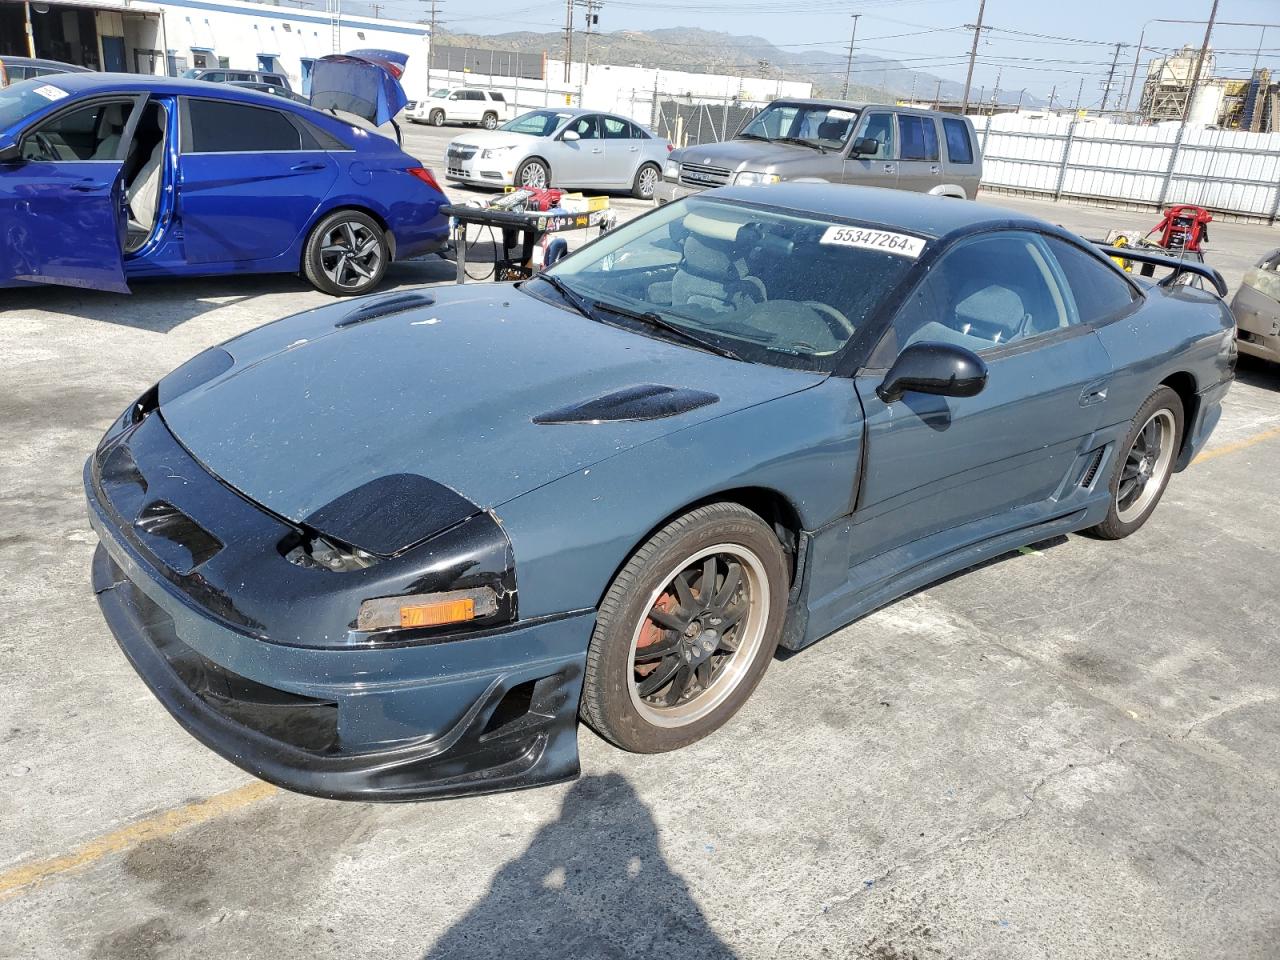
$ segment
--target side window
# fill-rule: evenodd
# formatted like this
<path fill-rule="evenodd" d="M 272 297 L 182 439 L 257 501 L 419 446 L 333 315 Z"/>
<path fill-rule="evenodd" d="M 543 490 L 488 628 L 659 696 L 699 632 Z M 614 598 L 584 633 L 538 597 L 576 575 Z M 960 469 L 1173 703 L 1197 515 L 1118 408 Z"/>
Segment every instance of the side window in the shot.
<path fill-rule="evenodd" d="M 184 138 L 183 153 L 272 152 L 301 150 L 301 138 L 297 129 L 285 115 L 276 110 L 211 100 L 189 99 L 186 102 L 190 136 Z"/>
<path fill-rule="evenodd" d="M 899 115 L 899 126 L 901 134 L 901 160 L 937 161 L 938 157 L 938 144 L 936 130 L 932 118 L 915 116 Z"/>
<path fill-rule="evenodd" d="M 604 131 L 604 139 L 632 139 L 630 131 L 630 124 L 619 118 L 608 116 L 604 116 L 601 118 Z"/>
<path fill-rule="evenodd" d="M 227 76 L 224 72 L 207 72 L 199 75 L 199 79 L 211 82 L 226 82 Z"/>
<path fill-rule="evenodd" d="M 943 124 L 949 162 L 955 164 L 969 164 L 973 162 L 973 151 L 967 124 L 963 120 L 952 118 L 943 118 Z"/>
<path fill-rule="evenodd" d="M 1069 327 L 1078 321 L 1069 293 L 1062 285 L 1051 254 L 1043 239 L 1033 234 L 1009 231 L 964 240 L 945 253 L 902 305 L 876 355 L 874 365 L 888 364 L 905 345 L 921 341 L 938 341 L 960 345 L 977 352 L 988 351 L 1016 342 Z"/>
<path fill-rule="evenodd" d="M 628 129 L 627 138 L 637 140 L 645 140 L 650 139 L 649 134 L 644 130 L 638 126 L 632 123 L 627 124 Z"/>
<path fill-rule="evenodd" d="M 489 96 L 491 100 L 501 103 L 505 103 L 505 98 L 504 94 L 496 92 L 490 92 Z"/>
<path fill-rule="evenodd" d="M 31 161 L 56 161 L 115 160 L 117 155 L 125 125 L 132 110 L 132 102 L 99 102 L 61 113 L 49 119 L 24 135 L 22 142 L 22 157 Z"/>
<path fill-rule="evenodd" d="M 271 74 L 265 74 L 262 78 L 265 83 L 278 87 L 283 88 L 284 85 L 283 80 L 280 76 Z"/>
<path fill-rule="evenodd" d="M 599 134 L 597 128 L 597 121 L 599 118 L 595 115 L 586 115 L 578 118 L 569 124 L 566 129 L 576 132 L 581 140 L 599 139 Z"/>
<path fill-rule="evenodd" d="M 870 156 L 871 159 L 893 159 L 895 155 L 894 130 L 893 115 L 878 113 L 868 115 L 859 136 L 876 139 L 880 145 L 876 153 Z"/>
<path fill-rule="evenodd" d="M 1128 311 L 1138 296 L 1129 283 L 1106 264 L 1070 243 L 1049 236 L 1045 241 L 1052 251 L 1065 276 L 1076 303 L 1081 322 L 1088 323 L 1104 322 Z"/>

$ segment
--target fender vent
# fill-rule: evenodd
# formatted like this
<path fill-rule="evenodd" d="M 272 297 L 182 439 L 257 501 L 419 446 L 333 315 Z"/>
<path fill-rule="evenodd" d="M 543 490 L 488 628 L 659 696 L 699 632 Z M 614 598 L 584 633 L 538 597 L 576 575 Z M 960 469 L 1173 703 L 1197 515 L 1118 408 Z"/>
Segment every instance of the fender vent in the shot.
<path fill-rule="evenodd" d="M 1099 448 L 1093 456 L 1080 481 L 1080 487 L 1087 489 L 1091 488 L 1101 464 L 1103 457 L 1105 448 Z"/>

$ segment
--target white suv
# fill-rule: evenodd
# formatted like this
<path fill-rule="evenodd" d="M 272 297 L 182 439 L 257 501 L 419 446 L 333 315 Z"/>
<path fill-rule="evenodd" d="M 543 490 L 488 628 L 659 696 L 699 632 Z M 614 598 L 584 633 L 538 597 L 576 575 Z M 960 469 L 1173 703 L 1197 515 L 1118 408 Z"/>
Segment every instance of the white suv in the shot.
<path fill-rule="evenodd" d="M 491 130 L 513 117 L 514 113 L 511 107 L 506 101 L 503 93 L 473 88 L 444 88 L 433 91 L 428 98 L 416 102 L 408 118 L 414 122 L 442 126 L 446 123 L 476 124 Z"/>

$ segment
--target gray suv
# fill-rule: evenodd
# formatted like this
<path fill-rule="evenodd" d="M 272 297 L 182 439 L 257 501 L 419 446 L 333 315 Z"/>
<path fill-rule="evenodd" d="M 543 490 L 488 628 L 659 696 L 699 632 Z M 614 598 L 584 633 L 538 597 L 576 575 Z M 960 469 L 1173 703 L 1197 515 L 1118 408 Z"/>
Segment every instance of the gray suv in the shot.
<path fill-rule="evenodd" d="M 668 159 L 655 195 L 661 204 L 696 191 L 731 184 L 764 184 L 782 181 L 821 181 L 896 188 L 965 199 L 975 197 L 981 176 L 981 157 L 973 126 L 966 117 L 907 107 L 854 103 L 837 100 L 790 99 L 774 101 L 753 118 L 731 141 L 676 149 Z"/>

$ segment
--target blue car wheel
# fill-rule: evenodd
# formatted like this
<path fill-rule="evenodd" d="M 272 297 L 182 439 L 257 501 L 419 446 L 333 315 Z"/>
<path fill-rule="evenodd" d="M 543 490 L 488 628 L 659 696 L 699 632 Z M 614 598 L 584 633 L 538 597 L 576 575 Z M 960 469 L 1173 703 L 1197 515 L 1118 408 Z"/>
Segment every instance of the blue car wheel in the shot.
<path fill-rule="evenodd" d="M 385 273 L 389 258 L 389 250 L 383 229 L 372 217 L 355 210 L 341 210 L 327 216 L 316 225 L 308 239 L 304 259 L 304 272 L 308 280 L 320 290 L 334 296 L 350 296 L 368 293 L 380 283 Z"/>
<path fill-rule="evenodd" d="M 786 612 L 789 579 L 786 558 L 778 538 L 757 514 L 734 502 L 703 506 L 671 522 L 644 544 L 618 574 L 601 604 L 588 653 L 581 707 L 582 717 L 600 734 L 622 748 L 651 754 L 679 748 L 710 734 L 731 718 L 755 689 L 776 650 Z"/>

